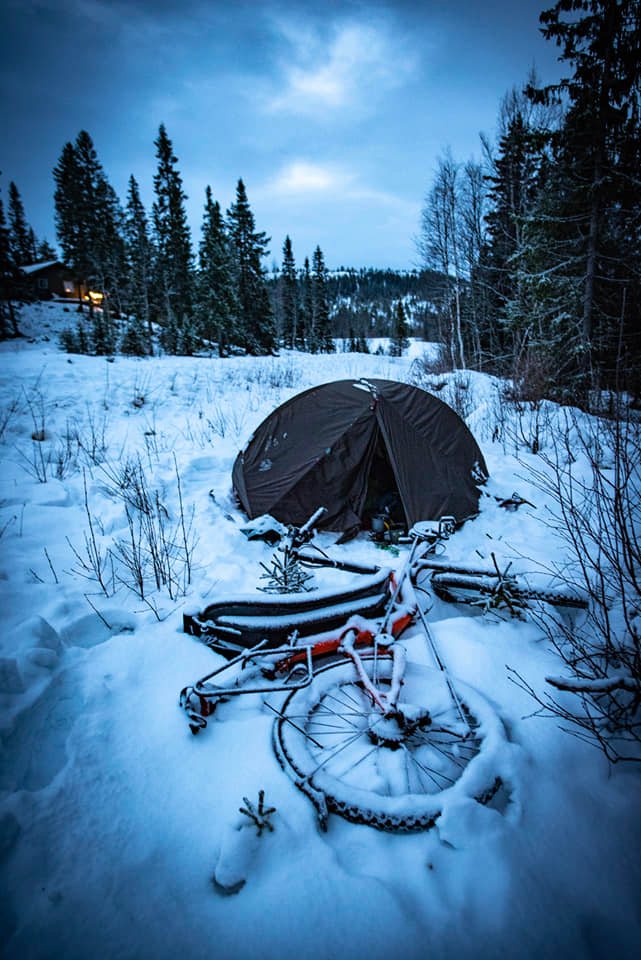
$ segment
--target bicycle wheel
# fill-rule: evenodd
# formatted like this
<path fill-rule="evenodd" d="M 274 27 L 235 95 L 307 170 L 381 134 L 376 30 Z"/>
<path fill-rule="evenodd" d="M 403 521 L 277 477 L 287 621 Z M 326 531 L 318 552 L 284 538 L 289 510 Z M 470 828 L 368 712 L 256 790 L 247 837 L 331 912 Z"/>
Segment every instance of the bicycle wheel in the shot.
<path fill-rule="evenodd" d="M 487 573 L 465 573 L 450 571 L 439 572 L 432 574 L 431 583 L 437 596 L 449 602 L 459 602 L 484 606 L 521 609 L 528 605 L 528 601 L 538 601 L 565 607 L 587 608 L 587 599 L 578 592 L 563 588 L 555 590 L 531 587 L 521 579 L 516 577 L 509 577 L 502 579 Z"/>
<path fill-rule="evenodd" d="M 333 811 L 351 821 L 393 831 L 424 830 L 434 825 L 448 800 L 468 796 L 482 802 L 489 802 L 501 785 L 499 762 L 505 736 L 502 723 L 483 697 L 462 683 L 455 684 L 460 704 L 455 703 L 443 672 L 408 663 L 404 675 L 403 699 L 393 715 L 386 717 L 373 706 L 350 660 L 329 665 L 316 673 L 311 686 L 291 693 L 274 725 L 274 745 L 278 760 L 297 786 L 315 803 L 323 827 L 328 813 Z M 368 674 L 383 693 L 391 686 L 392 659 L 372 656 L 360 658 Z"/>

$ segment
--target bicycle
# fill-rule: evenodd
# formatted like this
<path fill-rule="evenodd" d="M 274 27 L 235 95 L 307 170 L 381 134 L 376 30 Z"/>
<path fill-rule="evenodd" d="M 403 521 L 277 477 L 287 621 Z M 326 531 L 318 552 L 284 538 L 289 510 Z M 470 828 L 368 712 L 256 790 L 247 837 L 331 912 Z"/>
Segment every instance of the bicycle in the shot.
<path fill-rule="evenodd" d="M 412 590 L 412 575 L 419 558 L 434 552 L 452 530 L 447 522 L 417 524 L 410 532 L 411 548 L 387 601 L 385 613 L 380 623 L 353 616 L 337 634 L 326 634 L 301 644 L 295 635 L 288 644 L 271 648 L 266 638 L 182 691 L 180 700 L 194 735 L 203 730 L 218 704 L 237 696 L 285 694 L 279 708 L 265 699 L 262 704 L 275 714 L 272 745 L 280 764 L 297 787 L 313 802 L 322 828 L 326 828 L 330 811 L 351 821 L 393 831 L 412 831 L 432 828 L 448 802 L 465 796 L 489 804 L 505 784 L 501 772 L 507 737 L 502 722 L 481 694 L 449 676 L 424 617 L 420 616 L 434 666 L 409 662 L 399 639 L 420 611 Z"/>
<path fill-rule="evenodd" d="M 415 582 L 422 571 L 427 571 L 430 578 L 430 586 L 435 595 L 444 601 L 468 604 L 479 607 L 485 611 L 504 609 L 513 615 L 520 616 L 534 603 L 546 603 L 558 607 L 577 609 L 587 609 L 589 602 L 586 594 L 565 583 L 552 587 L 535 587 L 524 575 L 510 574 L 511 562 L 502 570 L 494 553 L 491 553 L 493 568 L 472 568 L 442 559 L 430 557 L 423 558 L 414 571 Z"/>

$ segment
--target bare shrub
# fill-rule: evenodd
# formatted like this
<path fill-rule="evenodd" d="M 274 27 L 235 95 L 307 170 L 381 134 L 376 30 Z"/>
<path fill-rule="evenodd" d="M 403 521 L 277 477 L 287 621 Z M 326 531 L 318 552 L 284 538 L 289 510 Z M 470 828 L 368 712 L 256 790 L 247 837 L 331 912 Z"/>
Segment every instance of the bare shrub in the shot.
<path fill-rule="evenodd" d="M 507 437 L 513 444 L 515 451 L 522 449 L 536 455 L 553 443 L 556 433 L 556 418 L 553 414 L 557 409 L 550 401 L 544 400 L 534 401 L 515 401 L 508 405 L 511 412 L 506 432 Z"/>
<path fill-rule="evenodd" d="M 566 543 L 573 561 L 572 577 L 580 581 L 590 596 L 590 606 L 586 621 L 578 628 L 548 617 L 541 617 L 542 626 L 569 671 L 569 676 L 546 678 L 555 690 L 575 695 L 569 698 L 548 694 L 539 695 L 516 674 L 517 681 L 528 690 L 540 706 L 539 713 L 566 721 L 577 735 L 600 747 L 610 761 L 641 761 L 641 425 L 628 417 L 584 422 L 568 412 L 565 429 L 550 453 L 541 454 L 542 469 L 531 469 L 529 479 L 553 501 L 548 523 Z M 582 479 L 575 467 L 578 455 L 588 464 L 588 479 Z M 569 570 L 554 570 L 555 574 L 568 582 Z"/>
<path fill-rule="evenodd" d="M 232 405 L 225 409 L 219 403 L 215 403 L 211 412 L 205 419 L 207 425 L 214 435 L 223 438 L 228 434 L 236 439 L 244 432 L 244 427 L 246 416 L 246 408 L 241 408 L 237 405 Z"/>
<path fill-rule="evenodd" d="M 470 376 L 459 372 L 457 372 L 449 378 L 445 400 L 448 404 L 463 420 L 467 420 L 475 410 L 476 404 Z"/>
<path fill-rule="evenodd" d="M 17 397 L 13 397 L 7 405 L 3 406 L 0 412 L 0 441 L 3 438 L 9 424 L 19 408 L 19 402 Z"/>
<path fill-rule="evenodd" d="M 46 432 L 45 428 L 46 420 L 45 400 L 43 395 L 39 389 L 34 388 L 30 396 L 23 388 L 23 392 L 33 423 L 33 430 L 31 435 L 31 439 L 36 442 L 43 442 L 46 438 Z"/>
<path fill-rule="evenodd" d="M 48 458 L 45 455 L 42 442 L 37 441 L 33 441 L 29 453 L 25 453 L 21 448 L 16 447 L 17 452 L 21 459 L 21 466 L 28 474 L 40 483 L 47 483 L 50 470 Z"/>
<path fill-rule="evenodd" d="M 476 407 L 476 403 L 470 375 L 462 371 L 447 372 L 452 370 L 451 360 L 446 348 L 441 344 L 438 357 L 432 360 L 425 358 L 419 358 L 414 360 L 410 368 L 409 382 L 413 383 L 447 403 L 465 421 L 474 411 Z"/>
<path fill-rule="evenodd" d="M 78 447 L 83 453 L 88 465 L 100 465 L 105 461 L 108 450 L 108 444 L 106 439 L 108 424 L 106 411 L 99 418 L 88 404 L 86 411 L 86 423 L 83 429 L 76 429 Z"/>
<path fill-rule="evenodd" d="M 413 382 L 422 387 L 424 381 L 446 373 L 452 372 L 454 368 L 452 361 L 451 354 L 446 344 L 439 344 L 437 351 L 436 356 L 431 357 L 424 355 L 415 359 L 412 363 L 410 369 L 410 374 Z"/>
<path fill-rule="evenodd" d="M 87 488 L 86 475 L 83 469 L 84 508 L 89 530 L 84 532 L 84 550 L 76 549 L 67 536 L 67 542 L 75 558 L 76 562 L 72 570 L 83 578 L 97 582 L 105 595 L 110 597 L 115 591 L 113 560 L 108 549 L 103 549 L 96 533 L 97 522 L 93 515 L 89 505 Z"/>
<path fill-rule="evenodd" d="M 225 381 L 232 383 L 239 389 L 243 388 L 251 392 L 255 387 L 275 391 L 296 387 L 302 380 L 302 372 L 298 363 L 292 358 L 270 358 L 269 360 L 240 365 L 228 368 L 224 372 Z"/>
<path fill-rule="evenodd" d="M 556 405 L 546 400 L 529 400 L 515 399 L 513 385 L 508 381 L 503 381 L 495 385 L 488 413 L 488 427 L 486 433 L 492 441 L 501 443 L 504 454 L 510 449 L 517 458 L 520 452 L 525 451 L 535 455 L 554 443 L 558 430 L 558 409 Z"/>
<path fill-rule="evenodd" d="M 117 539 L 112 547 L 121 568 L 117 575 L 118 581 L 145 601 L 150 591 L 164 589 L 172 600 L 185 595 L 191 581 L 194 550 L 196 543 L 193 527 L 194 509 L 186 513 L 182 495 L 182 486 L 175 456 L 174 461 L 179 507 L 177 516 L 172 520 L 158 490 L 150 486 L 140 458 L 127 460 L 121 467 L 102 471 L 108 479 L 108 491 L 124 502 L 128 532 L 127 537 Z"/>
<path fill-rule="evenodd" d="M 50 450 L 48 459 L 52 469 L 53 476 L 58 480 L 62 480 L 78 470 L 78 457 L 80 446 L 76 429 L 67 421 L 64 434 L 57 442 L 54 448 Z"/>
<path fill-rule="evenodd" d="M 506 397 L 518 403 L 527 402 L 534 403 L 552 395 L 558 391 L 558 383 L 563 381 L 563 376 L 559 366 L 559 358 L 557 354 L 546 348 L 543 343 L 530 341 L 530 330 L 526 330 L 521 337 L 516 339 L 512 361 L 512 375 L 506 386 Z"/>
<path fill-rule="evenodd" d="M 151 386 L 151 378 L 149 374 L 141 375 L 137 374 L 133 386 L 131 400 L 131 405 L 136 409 L 142 409 L 149 401 L 152 393 Z"/>

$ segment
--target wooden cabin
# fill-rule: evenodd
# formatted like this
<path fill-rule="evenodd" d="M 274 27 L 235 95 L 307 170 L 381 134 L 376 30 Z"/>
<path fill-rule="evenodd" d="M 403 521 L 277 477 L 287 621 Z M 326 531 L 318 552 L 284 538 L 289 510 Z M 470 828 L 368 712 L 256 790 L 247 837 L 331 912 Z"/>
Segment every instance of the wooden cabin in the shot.
<path fill-rule="evenodd" d="M 34 297 L 41 300 L 60 299 L 80 301 L 82 299 L 86 301 L 90 295 L 85 284 L 77 278 L 75 274 L 59 260 L 54 260 L 22 266 L 21 270 L 25 277 L 26 285 L 31 291 Z M 92 299 L 97 298 L 102 301 L 102 295 L 91 291 Z"/>

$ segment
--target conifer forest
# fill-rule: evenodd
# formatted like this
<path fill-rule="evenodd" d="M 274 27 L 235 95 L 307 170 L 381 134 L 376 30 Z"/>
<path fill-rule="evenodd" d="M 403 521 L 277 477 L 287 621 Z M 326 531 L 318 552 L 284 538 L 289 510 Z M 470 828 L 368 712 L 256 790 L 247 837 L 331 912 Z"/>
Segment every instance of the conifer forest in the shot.
<path fill-rule="evenodd" d="M 104 292 L 104 308 L 71 324 L 64 338 L 65 349 L 102 355 L 118 351 L 132 355 L 215 353 L 273 354 L 282 346 L 312 352 L 332 352 L 340 341 L 346 350 L 367 351 L 369 337 L 389 336 L 398 352 L 409 333 L 442 344 L 442 361 L 448 369 L 473 369 L 510 376 L 523 398 L 546 396 L 587 406 L 594 390 L 615 388 L 636 391 L 641 350 L 638 307 L 641 298 L 640 181 L 641 158 L 639 4 L 633 0 L 622 2 L 561 0 L 540 15 L 541 29 L 548 43 L 556 45 L 566 73 L 559 83 L 542 87 L 534 72 L 507 92 L 498 106 L 496 138 L 481 137 L 481 159 L 462 162 L 444 146 L 431 183 L 427 183 L 416 238 L 416 260 L 403 272 L 348 267 L 328 272 L 323 250 L 298 251 L 288 235 L 279 251 L 257 226 L 244 181 L 238 178 L 234 203 L 224 212 L 209 185 L 205 190 L 200 236 L 191 236 L 179 161 L 164 123 L 158 129 L 152 209 L 146 211 L 133 173 L 124 199 L 116 195 L 87 130 L 65 144 L 53 171 L 55 224 L 61 259 L 87 286 Z M 18 332 L 13 305 L 27 296 L 20 267 L 55 258 L 55 248 L 33 235 L 18 186 L 11 181 L 1 218 L 2 337 Z"/>

